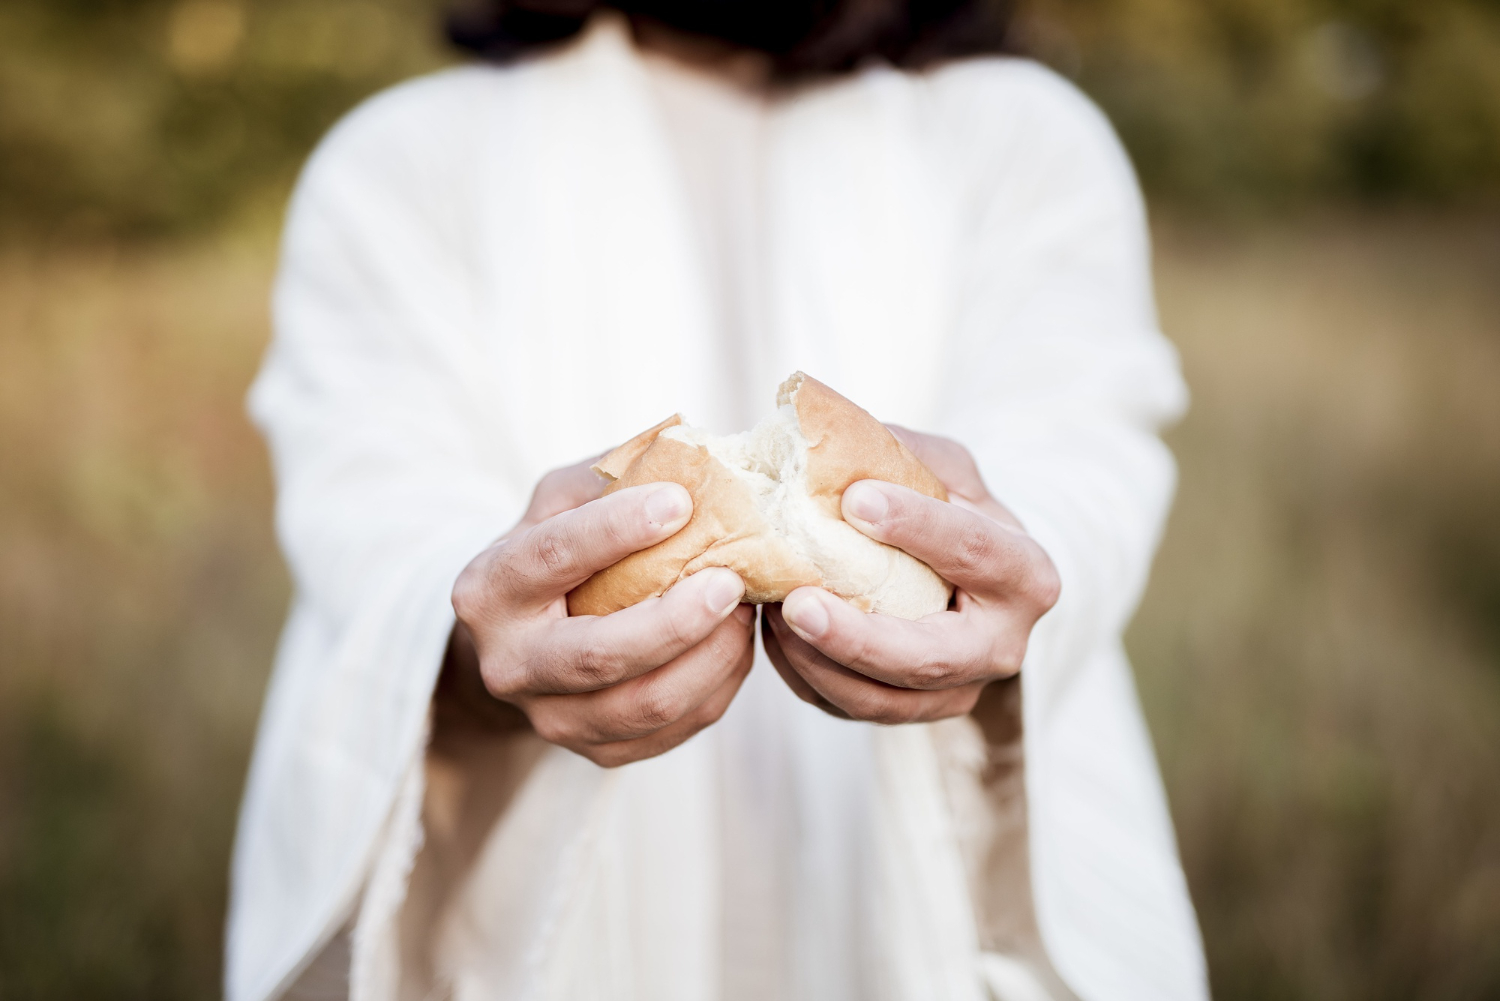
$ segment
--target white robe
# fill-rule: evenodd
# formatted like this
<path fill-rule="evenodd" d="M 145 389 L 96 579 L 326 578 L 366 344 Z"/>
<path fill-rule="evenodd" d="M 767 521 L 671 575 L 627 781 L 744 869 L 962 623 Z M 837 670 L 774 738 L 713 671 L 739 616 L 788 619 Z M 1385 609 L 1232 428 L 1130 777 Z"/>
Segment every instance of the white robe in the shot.
<path fill-rule="evenodd" d="M 250 405 L 270 441 L 279 485 L 277 524 L 297 592 L 265 706 L 236 840 L 225 987 L 229 1001 L 260 1001 L 283 992 L 342 929 L 353 924 L 352 997 L 408 998 L 424 978 L 459 999 L 982 999 L 1194 999 L 1208 994 L 1200 942 L 1120 635 L 1140 595 L 1174 484 L 1173 464 L 1156 431 L 1185 405 L 1175 354 L 1156 329 L 1142 203 L 1127 161 L 1102 116 L 1067 83 L 1026 60 L 974 58 L 919 75 L 874 68 L 782 98 L 765 114 L 754 303 L 743 302 L 732 338 L 649 76 L 620 26 L 604 18 L 576 45 L 515 67 L 454 69 L 389 90 L 349 116 L 312 157 L 292 204 L 275 302 L 275 337 Z M 889 729 L 836 720 L 795 700 L 762 658 L 722 722 L 666 755 L 609 772 L 527 735 L 480 749 L 456 771 L 426 748 L 431 691 L 453 621 L 450 586 L 465 563 L 516 520 L 541 473 L 614 444 L 676 410 L 717 431 L 741 430 L 767 410 L 777 381 L 801 367 L 886 420 L 951 436 L 969 447 L 994 493 L 1047 549 L 1062 574 L 1062 600 L 1035 630 L 1013 713 L 1025 740 L 986 739 L 970 720 Z M 468 836 L 462 871 L 433 874 Z"/>

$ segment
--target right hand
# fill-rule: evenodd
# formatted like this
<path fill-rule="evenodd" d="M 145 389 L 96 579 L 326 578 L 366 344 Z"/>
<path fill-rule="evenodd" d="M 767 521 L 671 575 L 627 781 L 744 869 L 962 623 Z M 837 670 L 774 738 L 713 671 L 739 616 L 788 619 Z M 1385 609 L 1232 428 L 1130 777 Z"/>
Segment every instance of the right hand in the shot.
<path fill-rule="evenodd" d="M 490 695 L 520 708 L 538 735 L 608 768 L 657 755 L 681 743 L 722 716 L 752 665 L 754 606 L 739 604 L 745 588 L 737 574 L 725 568 L 709 568 L 681 581 L 664 594 L 606 616 L 568 616 L 565 594 L 595 572 L 677 533 L 691 517 L 692 499 L 680 484 L 662 483 L 637 486 L 576 505 L 603 486 L 581 463 L 550 474 L 539 484 L 528 515 L 512 530 L 470 562 L 455 584 L 452 601 L 458 617 L 453 646 L 458 670 L 477 671 Z"/>

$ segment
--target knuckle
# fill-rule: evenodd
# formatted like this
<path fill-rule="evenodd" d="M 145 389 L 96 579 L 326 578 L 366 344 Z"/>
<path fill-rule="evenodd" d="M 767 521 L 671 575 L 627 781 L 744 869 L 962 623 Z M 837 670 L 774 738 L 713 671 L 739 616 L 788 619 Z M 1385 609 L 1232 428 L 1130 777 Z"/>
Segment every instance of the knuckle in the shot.
<path fill-rule="evenodd" d="M 611 744 L 606 744 L 585 748 L 580 752 L 595 764 L 606 769 L 614 769 L 637 760 L 641 755 L 632 751 L 628 746 L 622 746 Z"/>
<path fill-rule="evenodd" d="M 624 663 L 620 650 L 613 644 L 602 638 L 588 639 L 580 648 L 571 667 L 580 681 L 592 687 L 604 687 L 616 683 L 624 673 Z"/>
<path fill-rule="evenodd" d="M 911 687 L 921 689 L 942 689 L 953 687 L 956 677 L 959 673 L 956 667 L 945 658 L 933 657 L 916 664 L 910 671 Z"/>
<path fill-rule="evenodd" d="M 722 718 L 727 711 L 731 703 L 727 700 L 715 700 L 701 709 L 696 718 L 694 732 L 716 723 Z"/>
<path fill-rule="evenodd" d="M 451 603 L 458 618 L 467 623 L 478 619 L 484 607 L 487 603 L 486 599 L 489 589 L 482 573 L 471 564 L 461 572 L 454 585 L 451 595 Z"/>
<path fill-rule="evenodd" d="M 559 470 L 551 470 L 541 477 L 534 488 L 530 497 L 526 517 L 539 520 L 545 517 L 550 506 L 549 499 L 557 490 L 559 485 Z"/>
<path fill-rule="evenodd" d="M 972 454 L 964 445 L 952 439 L 941 439 L 946 446 L 960 493 L 975 497 L 987 496 L 988 492 L 984 485 L 982 475 Z"/>
<path fill-rule="evenodd" d="M 571 729 L 560 715 L 550 712 L 536 712 L 531 717 L 531 724 L 536 735 L 546 742 L 560 745 L 564 745 L 571 736 Z"/>
<path fill-rule="evenodd" d="M 952 556 L 959 569 L 966 575 L 972 577 L 986 577 L 992 570 L 997 557 L 997 546 L 986 526 L 976 521 L 966 525 L 960 532 L 955 542 Z"/>
<path fill-rule="evenodd" d="M 722 706 L 710 704 L 699 707 L 690 717 L 685 718 L 678 730 L 674 734 L 675 739 L 674 744 L 684 742 L 715 723 L 727 709 L 727 704 Z"/>
<path fill-rule="evenodd" d="M 636 699 L 633 714 L 638 725 L 650 731 L 659 730 L 675 722 L 682 714 L 682 707 L 677 696 L 662 684 L 644 684 Z"/>
<path fill-rule="evenodd" d="M 860 718 L 844 708 L 829 700 L 818 695 L 812 693 L 799 696 L 806 702 L 837 718 L 847 720 L 856 720 Z"/>
<path fill-rule="evenodd" d="M 510 677 L 507 686 L 509 695 L 525 693 L 543 693 L 556 689 L 559 676 L 565 673 L 565 666 L 554 650 L 544 646 L 539 650 L 531 650 L 529 656 L 523 656 L 514 670 L 506 672 Z"/>
<path fill-rule="evenodd" d="M 596 765 L 605 768 L 615 767 L 615 753 L 604 746 L 585 746 L 575 751 Z"/>
<path fill-rule="evenodd" d="M 493 658 L 481 658 L 479 669 L 481 679 L 487 692 L 492 696 L 499 699 L 510 699 L 520 694 L 522 686 L 518 683 L 517 672 L 509 670 L 503 665 L 495 662 Z"/>
<path fill-rule="evenodd" d="M 532 544 L 531 551 L 537 570 L 546 578 L 556 577 L 564 573 L 570 561 L 572 548 L 566 540 L 555 533 L 545 532 L 539 534 Z"/>
<path fill-rule="evenodd" d="M 506 545 L 500 544 L 471 561 L 456 578 L 450 596 L 451 603 L 458 618 L 467 624 L 483 620 L 496 611 L 496 605 L 502 604 L 512 597 L 508 584 L 509 578 L 506 568 L 509 552 Z"/>
<path fill-rule="evenodd" d="M 983 482 L 981 473 L 974 458 L 967 448 L 955 441 L 948 439 L 951 444 L 951 452 L 962 476 L 968 485 L 982 487 Z"/>
<path fill-rule="evenodd" d="M 1034 608 L 1043 614 L 1053 608 L 1061 597 L 1062 584 L 1060 576 L 1053 562 L 1043 555 L 1037 562 L 1029 581 L 1028 596 Z"/>
<path fill-rule="evenodd" d="M 991 674 L 1000 677 L 1010 677 L 1018 673 L 1021 669 L 1024 661 L 1027 645 L 1024 639 L 1019 641 L 1012 641 L 1001 644 L 995 652 L 991 661 Z"/>
<path fill-rule="evenodd" d="M 899 701 L 888 696 L 877 694 L 866 694 L 855 699 L 849 709 L 850 713 L 856 718 L 881 725 L 897 725 L 907 722 L 907 715 Z"/>
<path fill-rule="evenodd" d="M 899 726 L 920 720 L 920 716 L 908 709 L 899 705 L 892 704 L 885 706 L 869 719 L 873 722 L 885 726 Z"/>

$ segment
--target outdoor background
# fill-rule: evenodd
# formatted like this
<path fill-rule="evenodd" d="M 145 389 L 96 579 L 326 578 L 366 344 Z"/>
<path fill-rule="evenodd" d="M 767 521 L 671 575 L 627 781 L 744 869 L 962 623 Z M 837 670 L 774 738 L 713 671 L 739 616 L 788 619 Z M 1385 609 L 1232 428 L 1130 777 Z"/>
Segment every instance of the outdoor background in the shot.
<path fill-rule="evenodd" d="M 1195 393 L 1192 415 L 1169 437 L 1183 467 L 1179 501 L 1131 645 L 1220 999 L 1500 999 L 1500 4 L 1492 0 L 1035 0 L 1020 25 L 1024 43 L 1095 96 L 1117 121 L 1152 197 L 1161 308 Z M 228 850 L 249 744 L 288 589 L 271 534 L 267 457 L 242 414 L 242 398 L 267 337 L 266 301 L 281 207 L 300 160 L 333 119 L 374 88 L 447 62 L 428 0 L 6 0 L 0 7 L 0 999 L 169 1000 L 216 996 Z"/>

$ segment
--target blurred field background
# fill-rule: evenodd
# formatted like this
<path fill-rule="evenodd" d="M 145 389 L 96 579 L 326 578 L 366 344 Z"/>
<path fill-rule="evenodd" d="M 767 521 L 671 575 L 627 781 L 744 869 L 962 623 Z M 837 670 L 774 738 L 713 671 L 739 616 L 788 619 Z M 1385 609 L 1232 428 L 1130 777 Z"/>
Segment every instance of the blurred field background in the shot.
<path fill-rule="evenodd" d="M 1500 5 L 1467 0 L 1034 0 L 1020 23 L 1023 43 L 1092 92 L 1117 120 L 1153 198 L 1163 321 L 1182 349 L 1195 409 L 1170 438 L 1183 466 L 1180 497 L 1150 591 L 1130 637 L 1221 999 L 1500 999 L 1500 139 Z M 0 7 L 0 999 L 184 999 L 216 996 L 229 841 L 253 727 L 288 588 L 271 536 L 265 452 L 242 416 L 242 398 L 267 336 L 266 302 L 280 208 L 301 158 L 335 117 L 372 89 L 446 61 L 429 0 L 9 0 Z"/>

